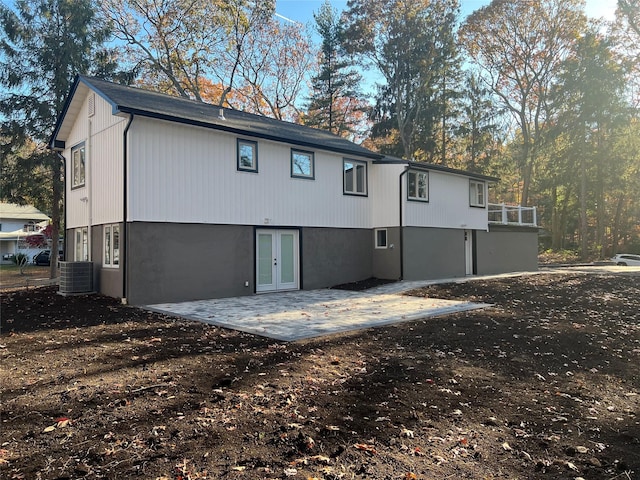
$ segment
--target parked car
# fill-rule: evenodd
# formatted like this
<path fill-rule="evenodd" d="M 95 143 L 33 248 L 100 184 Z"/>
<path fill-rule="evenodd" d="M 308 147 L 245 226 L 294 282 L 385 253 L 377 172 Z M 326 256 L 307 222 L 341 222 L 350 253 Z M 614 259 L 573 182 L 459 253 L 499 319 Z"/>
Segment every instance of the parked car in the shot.
<path fill-rule="evenodd" d="M 50 250 L 44 250 L 34 256 L 33 260 L 33 264 L 41 266 L 46 266 L 50 265 Z M 62 252 L 59 252 L 59 260 L 62 259 Z"/>
<path fill-rule="evenodd" d="M 610 260 L 618 265 L 625 266 L 640 266 L 640 255 L 632 254 L 617 254 Z"/>

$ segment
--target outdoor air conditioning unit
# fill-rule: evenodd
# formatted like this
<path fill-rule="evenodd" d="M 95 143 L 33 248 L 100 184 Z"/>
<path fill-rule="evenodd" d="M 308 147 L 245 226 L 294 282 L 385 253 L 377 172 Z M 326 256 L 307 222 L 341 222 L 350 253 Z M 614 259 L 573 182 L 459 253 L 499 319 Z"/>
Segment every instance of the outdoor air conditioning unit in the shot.
<path fill-rule="evenodd" d="M 60 262 L 60 271 L 59 294 L 64 295 L 84 294 L 93 292 L 93 262 L 88 262 L 82 261 L 80 262 Z"/>

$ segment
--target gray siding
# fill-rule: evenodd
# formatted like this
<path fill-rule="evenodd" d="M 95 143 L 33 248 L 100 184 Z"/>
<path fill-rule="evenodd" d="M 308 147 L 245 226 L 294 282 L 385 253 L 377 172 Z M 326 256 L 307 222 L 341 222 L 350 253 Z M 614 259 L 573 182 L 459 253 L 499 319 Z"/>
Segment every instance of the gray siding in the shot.
<path fill-rule="evenodd" d="M 413 227 L 404 227 L 403 234 L 403 244 L 404 252 L 403 259 L 405 280 L 420 280 L 459 277 L 465 277 L 465 259 L 464 230 L 456 229 L 423 228 Z"/>
<path fill-rule="evenodd" d="M 301 262 L 302 266 L 302 286 L 305 290 L 328 287 L 343 283 L 366 279 L 372 276 L 372 266 L 373 232 L 368 229 L 302 228 L 301 232 L 302 238 Z"/>
<path fill-rule="evenodd" d="M 250 226 L 158 223 L 135 222 L 128 225 L 129 248 L 130 253 L 127 258 L 128 280 L 128 301 L 132 304 L 146 304 L 248 295 L 254 293 L 254 228 Z M 249 281 L 249 287 L 245 287 L 245 281 Z"/>
<path fill-rule="evenodd" d="M 371 234 L 371 241 L 374 246 L 372 254 L 373 256 L 373 276 L 377 278 L 394 280 L 399 279 L 401 275 L 400 266 L 400 232 L 399 227 L 387 227 L 387 241 L 389 248 L 383 249 L 375 249 L 375 229 Z"/>
<path fill-rule="evenodd" d="M 538 267 L 537 257 L 538 249 L 538 228 L 514 227 L 491 225 L 489 231 L 476 231 L 477 274 L 482 275 L 522 271 L 537 271 Z"/>
<path fill-rule="evenodd" d="M 94 225 L 91 229 L 90 248 L 91 250 L 90 259 L 93 263 L 93 290 L 102 294 L 117 298 L 122 298 L 122 281 L 123 277 L 122 268 L 103 268 L 103 242 L 104 234 L 103 225 Z M 66 232 L 66 244 L 65 259 L 70 262 L 74 261 L 75 249 L 75 229 L 68 229 Z M 120 250 L 120 256 L 123 257 L 125 245 L 121 241 Z M 120 223 L 120 230 L 122 233 L 122 224 Z"/>

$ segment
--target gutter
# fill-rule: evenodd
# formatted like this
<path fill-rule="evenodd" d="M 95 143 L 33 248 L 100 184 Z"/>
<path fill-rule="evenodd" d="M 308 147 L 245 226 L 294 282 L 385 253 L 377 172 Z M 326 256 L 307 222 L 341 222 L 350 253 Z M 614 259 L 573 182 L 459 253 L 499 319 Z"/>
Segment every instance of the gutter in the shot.
<path fill-rule="evenodd" d="M 400 276 L 399 280 L 403 280 L 404 272 L 404 257 L 403 234 L 403 188 L 402 190 L 403 182 L 403 177 L 409 172 L 410 168 L 409 166 L 406 166 L 404 170 L 400 173 L 399 178 L 399 236 L 400 258 Z"/>
<path fill-rule="evenodd" d="M 127 217 L 128 209 L 127 210 L 128 195 L 128 178 L 127 174 L 128 170 L 128 132 L 134 118 L 134 114 L 131 114 L 123 133 L 123 222 L 121 240 L 120 238 L 121 247 L 124 246 L 120 255 L 120 266 L 122 273 L 122 303 L 127 305 L 127 266 L 128 244 Z"/>

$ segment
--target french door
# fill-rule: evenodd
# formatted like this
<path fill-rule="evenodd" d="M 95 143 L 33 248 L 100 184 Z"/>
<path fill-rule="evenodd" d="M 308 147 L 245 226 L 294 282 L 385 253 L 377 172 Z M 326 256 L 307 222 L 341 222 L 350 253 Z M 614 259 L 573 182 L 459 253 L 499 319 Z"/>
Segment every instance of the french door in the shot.
<path fill-rule="evenodd" d="M 299 230 L 269 229 L 256 229 L 256 292 L 267 292 L 299 289 Z"/>

